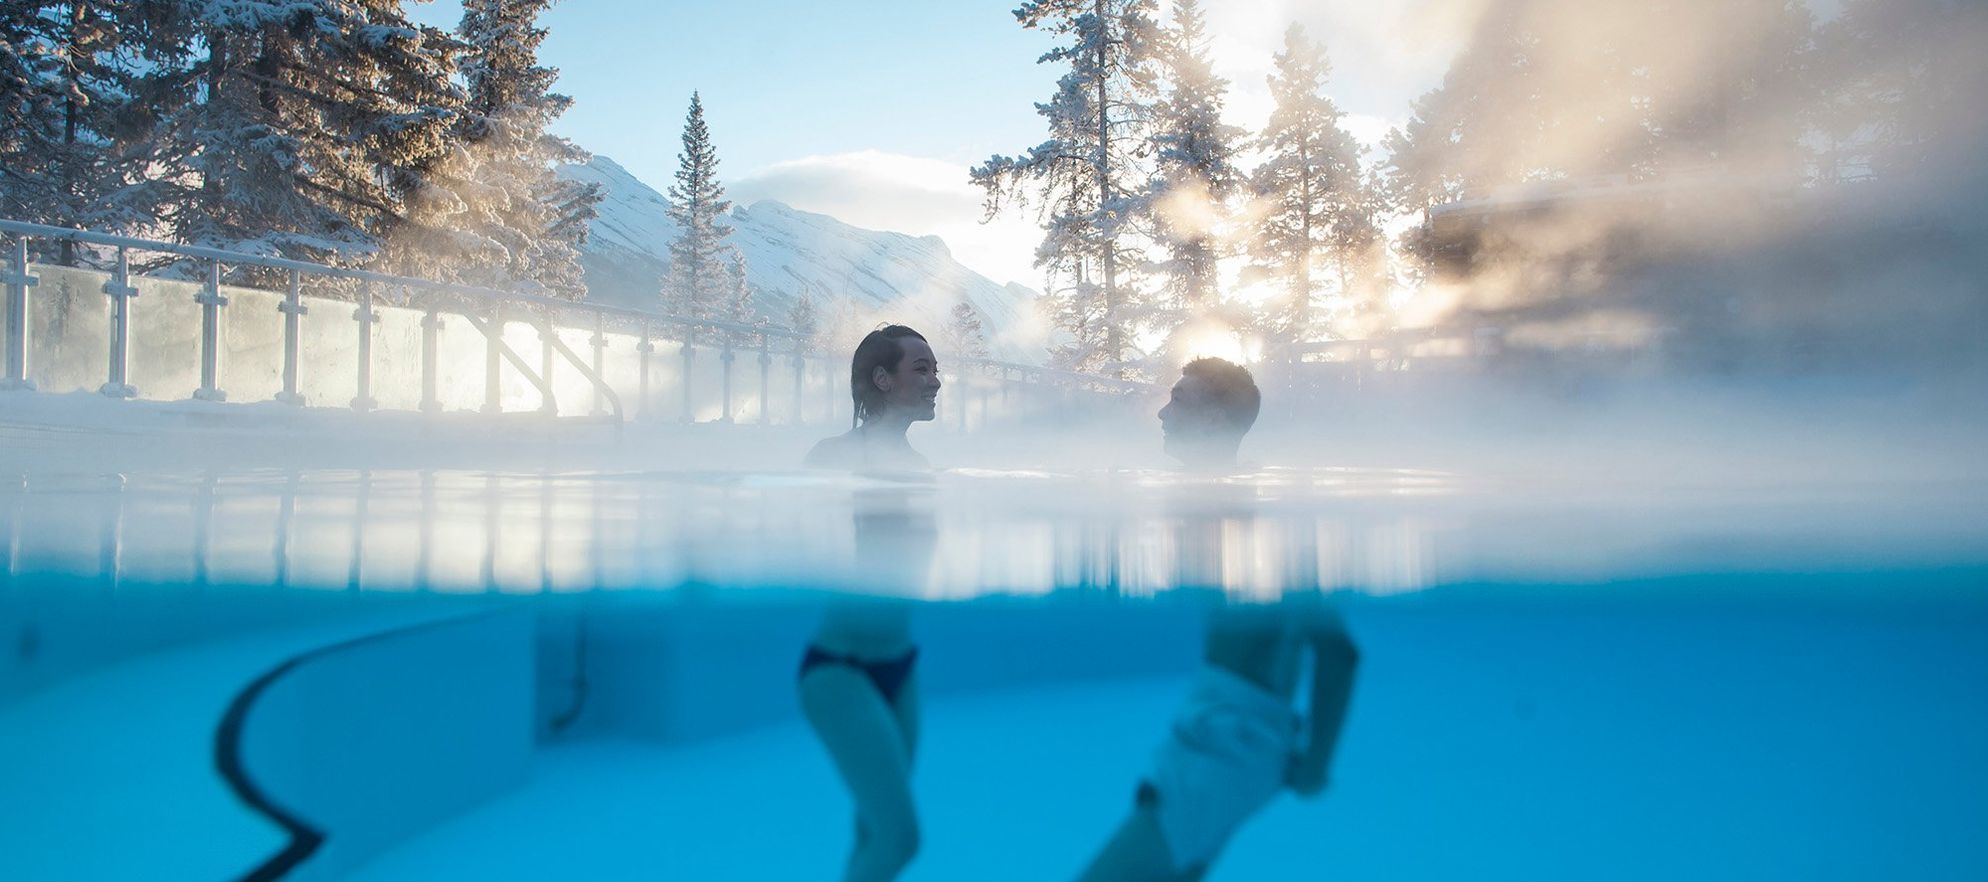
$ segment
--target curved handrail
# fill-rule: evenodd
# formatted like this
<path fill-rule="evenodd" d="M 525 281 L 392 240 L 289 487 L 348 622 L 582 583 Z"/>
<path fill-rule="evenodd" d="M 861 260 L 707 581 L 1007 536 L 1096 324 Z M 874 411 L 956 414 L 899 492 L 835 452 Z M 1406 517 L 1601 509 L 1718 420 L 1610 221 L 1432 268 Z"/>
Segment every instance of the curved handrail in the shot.
<path fill-rule="evenodd" d="M 276 683 L 311 662 L 361 646 L 501 613 L 485 611 L 413 624 L 355 637 L 299 653 L 266 670 L 235 695 L 215 728 L 213 754 L 217 771 L 232 791 L 249 807 L 279 825 L 291 837 L 286 846 L 241 876 L 238 882 L 275 882 L 290 873 L 321 849 L 327 834 L 274 800 L 250 775 L 242 754 L 243 739 L 249 716 L 259 699 Z"/>
<path fill-rule="evenodd" d="M 559 339 L 555 329 L 548 327 L 540 328 L 540 333 L 544 335 L 546 342 L 550 345 L 581 373 L 610 404 L 617 424 L 623 421 L 624 417 L 622 405 L 618 395 L 609 384 L 569 347 Z"/>
<path fill-rule="evenodd" d="M 486 322 L 466 311 L 458 314 L 470 323 L 472 327 L 484 335 L 488 343 L 497 347 L 500 353 L 541 395 L 541 411 L 550 414 L 556 412 L 556 401 L 549 380 L 538 375 L 521 356 L 508 346 L 502 339 L 502 323 L 496 319 Z"/>

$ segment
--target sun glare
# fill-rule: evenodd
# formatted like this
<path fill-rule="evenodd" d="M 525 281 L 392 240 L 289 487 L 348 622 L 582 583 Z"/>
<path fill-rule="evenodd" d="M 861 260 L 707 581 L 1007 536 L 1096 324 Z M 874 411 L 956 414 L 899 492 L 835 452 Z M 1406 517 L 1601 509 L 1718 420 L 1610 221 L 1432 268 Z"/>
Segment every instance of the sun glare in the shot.
<path fill-rule="evenodd" d="M 1204 319 L 1186 324 L 1174 337 L 1174 348 L 1182 362 L 1204 357 L 1220 358 L 1239 364 L 1252 364 L 1261 354 L 1261 344 L 1217 320 Z"/>

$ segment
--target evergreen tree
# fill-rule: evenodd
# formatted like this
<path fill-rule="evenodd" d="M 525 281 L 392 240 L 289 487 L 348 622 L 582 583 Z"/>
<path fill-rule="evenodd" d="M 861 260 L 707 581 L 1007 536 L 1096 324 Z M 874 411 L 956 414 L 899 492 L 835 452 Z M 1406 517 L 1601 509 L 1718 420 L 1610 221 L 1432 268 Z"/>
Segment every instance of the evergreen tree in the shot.
<path fill-rule="evenodd" d="M 682 137 L 683 148 L 675 177 L 676 183 L 668 189 L 669 213 L 680 231 L 670 246 L 670 262 L 664 297 L 667 309 L 679 315 L 700 320 L 722 316 L 733 291 L 727 278 L 725 260 L 732 249 L 724 240 L 732 229 L 719 221 L 731 208 L 717 177 L 718 160 L 704 119 L 700 96 L 694 91 Z"/>
<path fill-rule="evenodd" d="M 1988 63 L 1982 62 L 1981 41 L 1988 36 L 1988 9 L 1966 0 L 1848 0 L 1839 17 L 1818 30 L 1817 39 L 1826 52 L 1821 59 L 1821 100 L 1827 103 L 1832 164 L 1853 169 L 1844 178 L 1864 174 L 1879 177 L 1941 173 L 1950 177 L 1979 170 L 1978 152 L 1988 137 L 1988 128 L 1975 105 L 1988 82 Z"/>
<path fill-rule="evenodd" d="M 972 181 L 985 190 L 990 217 L 1008 200 L 1026 204 L 1031 193 L 1040 200 L 1046 231 L 1034 262 L 1044 270 L 1055 323 L 1070 334 L 1074 342 L 1051 353 L 1056 364 L 1080 370 L 1107 370 L 1123 376 L 1133 356 L 1137 330 L 1149 316 L 1147 300 L 1125 272 L 1139 260 L 1129 221 L 1145 215 L 1145 176 L 1140 169 L 1154 83 L 1151 60 L 1159 37 L 1152 16 L 1153 0 L 1028 0 L 1013 13 L 1024 27 L 1047 31 L 1066 41 L 1042 56 L 1039 62 L 1069 65 L 1051 99 L 1037 108 L 1049 125 L 1049 138 L 1021 156 L 995 156 L 972 170 Z"/>
<path fill-rule="evenodd" d="M 1488 11 L 1471 40 L 1452 63 L 1441 85 L 1412 102 L 1409 123 L 1389 133 L 1385 173 L 1391 195 L 1404 212 L 1465 198 L 1476 191 L 1526 179 L 1528 158 L 1539 152 L 1526 149 L 1531 136 L 1537 137 L 1542 118 L 1530 98 L 1545 91 L 1537 83 L 1536 71 L 1525 64 L 1524 46 L 1535 45 L 1540 37 L 1524 28 L 1522 20 L 1514 11 L 1518 4 L 1505 4 Z"/>
<path fill-rule="evenodd" d="M 1611 90 L 1633 110 L 1615 114 L 1611 131 L 1632 126 L 1652 134 L 1629 141 L 1631 147 L 1617 155 L 1618 167 L 1600 170 L 1639 179 L 1712 171 L 1730 176 L 1779 181 L 1792 187 L 1802 179 L 1810 157 L 1803 141 L 1815 92 L 1809 72 L 1814 48 L 1815 22 L 1802 0 L 1707 0 L 1679 6 L 1648 1 L 1632 7 L 1610 44 L 1622 58 L 1612 66 L 1628 69 Z M 1710 63 L 1685 64 L 1642 36 L 1661 27 L 1705 35 Z"/>
<path fill-rule="evenodd" d="M 147 22 L 157 14 L 157 2 L 17 3 L 0 7 L 0 215 L 42 223 L 121 232 L 141 231 L 150 216 L 135 193 L 147 173 L 144 153 L 131 147 L 144 138 L 151 116 L 149 105 L 140 99 L 147 76 L 142 58 Z M 78 258 L 74 242 L 55 245 L 58 262 L 74 266 Z"/>
<path fill-rule="evenodd" d="M 1164 277 L 1170 306 L 1186 314 L 1211 308 L 1217 300 L 1218 229 L 1242 180 L 1235 163 L 1236 143 L 1243 131 L 1220 120 L 1227 81 L 1215 75 L 1208 54 L 1204 15 L 1197 0 L 1175 0 L 1171 27 L 1163 32 L 1157 53 L 1165 97 L 1154 106 L 1152 139 L 1157 170 L 1148 195 L 1157 240 L 1170 256 L 1158 266 Z"/>
<path fill-rule="evenodd" d="M 411 198 L 446 154 L 462 96 L 449 79 L 459 44 L 441 31 L 407 22 L 398 0 L 189 0 L 155 23 L 155 53 L 179 64 L 159 98 L 168 110 L 157 156 L 177 163 L 157 178 L 161 217 L 182 242 L 351 265 L 377 252 L 381 242 L 404 231 Z"/>
<path fill-rule="evenodd" d="M 803 292 L 796 300 L 790 310 L 788 320 L 789 328 L 799 339 L 799 346 L 805 352 L 819 351 L 822 329 L 819 314 L 812 297 L 809 293 Z"/>
<path fill-rule="evenodd" d="M 1388 138 L 1389 193 L 1407 210 L 1483 195 L 1524 182 L 1558 179 L 1647 179 L 1708 171 L 1744 177 L 1785 176 L 1792 179 L 1804 163 L 1799 109 L 1810 100 L 1804 69 L 1811 44 L 1812 21 L 1798 0 L 1748 0 L 1673 2 L 1654 0 L 1572 7 L 1543 0 L 1513 0 L 1493 7 L 1447 73 L 1441 86 L 1415 101 L 1410 122 Z M 1651 40 L 1650 33 L 1689 34 L 1690 40 Z"/>
<path fill-rule="evenodd" d="M 1342 112 L 1322 91 L 1331 69 L 1323 49 L 1294 24 L 1286 31 L 1284 49 L 1274 57 L 1274 71 L 1268 80 L 1275 107 L 1257 143 L 1266 155 L 1249 182 L 1261 212 L 1251 252 L 1256 265 L 1284 284 L 1286 299 L 1265 330 L 1287 340 L 1306 340 L 1315 330 L 1314 306 L 1326 290 L 1316 269 L 1322 256 L 1336 266 L 1336 289 L 1343 307 L 1356 308 L 1352 300 L 1359 280 L 1370 274 L 1382 244 L 1378 221 L 1381 201 L 1364 180 L 1359 163 L 1360 146 L 1341 125 Z"/>
<path fill-rule="evenodd" d="M 953 349 L 958 355 L 968 357 L 985 357 L 988 351 L 985 330 L 978 310 L 969 302 L 963 300 L 952 308 L 946 328 L 946 336 Z"/>
<path fill-rule="evenodd" d="M 726 321 L 739 324 L 749 324 L 754 321 L 753 290 L 750 284 L 743 254 L 734 248 L 727 248 L 723 259 L 725 291 L 725 297 L 719 317 Z"/>
<path fill-rule="evenodd" d="M 571 105 L 571 99 L 549 91 L 559 72 L 537 64 L 537 50 L 547 33 L 535 20 L 554 0 L 467 0 L 458 34 L 466 48 L 461 70 L 467 95 L 453 134 L 459 145 L 433 175 L 418 204 L 417 220 L 421 229 L 396 241 L 403 270 L 477 284 L 578 299 L 585 293 L 577 252 L 602 193 L 594 186 L 557 178 L 552 164 L 585 162 L 588 154 L 564 139 L 548 134 L 545 129 Z"/>

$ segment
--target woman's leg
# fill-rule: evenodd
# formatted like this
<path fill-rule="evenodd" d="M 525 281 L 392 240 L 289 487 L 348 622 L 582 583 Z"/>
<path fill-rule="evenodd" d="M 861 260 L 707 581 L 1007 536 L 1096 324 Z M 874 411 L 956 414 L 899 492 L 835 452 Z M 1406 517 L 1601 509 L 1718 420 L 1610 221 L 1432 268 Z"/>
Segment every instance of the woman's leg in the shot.
<path fill-rule="evenodd" d="M 885 702 L 865 673 L 844 664 L 821 664 L 810 669 L 800 680 L 800 699 L 805 716 L 826 749 L 855 802 L 858 836 L 844 875 L 845 882 L 889 882 L 914 858 L 919 846 L 919 831 L 909 783 L 912 744 L 916 728 L 905 729 L 898 710 Z M 915 702 L 901 703 L 915 711 Z"/>
<path fill-rule="evenodd" d="M 918 675 L 915 668 L 905 677 L 892 707 L 905 748 L 908 766 L 915 758 L 919 739 L 921 705 L 918 687 Z"/>

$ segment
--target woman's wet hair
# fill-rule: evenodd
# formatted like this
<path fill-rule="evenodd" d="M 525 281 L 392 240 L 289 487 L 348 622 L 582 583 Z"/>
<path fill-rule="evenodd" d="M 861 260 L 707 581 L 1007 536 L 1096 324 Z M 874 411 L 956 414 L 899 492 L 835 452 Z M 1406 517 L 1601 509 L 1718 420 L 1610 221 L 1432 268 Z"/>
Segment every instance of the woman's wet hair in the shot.
<path fill-rule="evenodd" d="M 882 367 L 888 372 L 895 373 L 905 354 L 902 340 L 908 337 L 926 341 L 920 333 L 907 326 L 893 324 L 876 329 L 866 335 L 857 347 L 852 358 L 850 386 L 854 405 L 853 424 L 860 424 L 882 409 L 884 393 L 878 389 L 872 379 L 875 368 Z"/>

